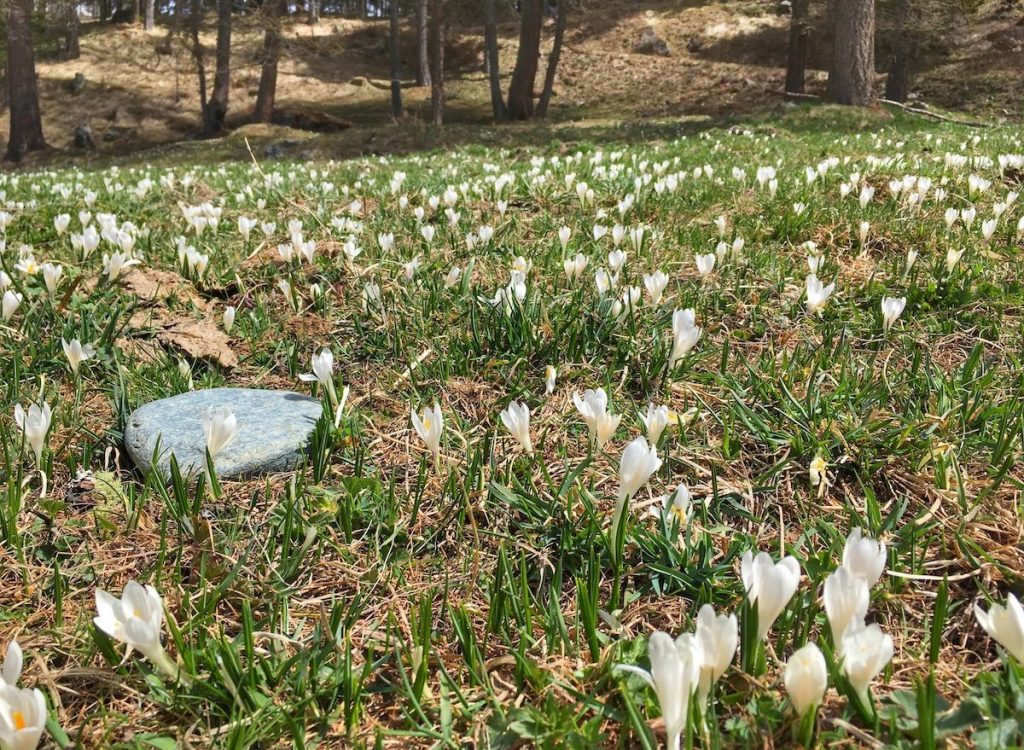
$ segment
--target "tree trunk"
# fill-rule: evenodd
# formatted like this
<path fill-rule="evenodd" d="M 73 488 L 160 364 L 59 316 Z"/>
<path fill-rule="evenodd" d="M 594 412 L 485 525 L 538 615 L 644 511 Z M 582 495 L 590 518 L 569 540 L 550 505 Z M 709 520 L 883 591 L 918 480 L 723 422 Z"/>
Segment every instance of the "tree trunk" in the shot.
<path fill-rule="evenodd" d="M 834 55 L 829 80 L 829 97 L 838 104 L 862 106 L 869 105 L 873 99 L 875 15 L 874 0 L 833 0 L 835 27 Z"/>
<path fill-rule="evenodd" d="M 68 0 L 66 11 L 67 16 L 66 49 L 67 59 L 78 59 L 81 54 L 80 45 L 79 22 L 78 11 L 76 5 L 75 0 Z"/>
<path fill-rule="evenodd" d="M 444 78 L 445 0 L 431 0 L 430 15 L 430 68 L 432 121 L 435 126 L 443 125 L 445 103 Z"/>
<path fill-rule="evenodd" d="M 515 66 L 509 88 L 507 103 L 507 116 L 513 120 L 527 120 L 532 118 L 534 111 L 534 89 L 539 62 L 539 51 L 543 18 L 543 0 L 522 0 L 520 5 L 521 9 L 521 17 L 519 47 Z"/>
<path fill-rule="evenodd" d="M 910 84 L 910 71 L 911 63 L 915 53 L 915 42 L 910 28 L 912 11 L 910 0 L 896 0 L 896 15 L 897 29 L 886 82 L 885 98 L 892 101 L 904 102 L 908 99 Z"/>
<path fill-rule="evenodd" d="M 316 25 L 320 19 L 320 0 L 307 0 L 308 5 L 307 9 L 308 13 L 308 23 L 311 25 Z"/>
<path fill-rule="evenodd" d="M 218 16 L 215 73 L 212 94 L 204 109 L 204 136 L 213 136 L 222 132 L 227 111 L 230 85 L 230 55 L 232 16 L 232 0 L 218 0 Z"/>
<path fill-rule="evenodd" d="M 110 0 L 99 0 L 98 5 L 99 19 L 102 24 L 109 20 L 111 9 Z"/>
<path fill-rule="evenodd" d="M 544 87 L 535 114 L 537 118 L 546 118 L 553 92 L 558 63 L 559 63 L 568 16 L 568 8 L 569 0 L 558 0 L 555 32 L 551 52 L 549 56 L 545 77 Z"/>
<path fill-rule="evenodd" d="M 268 123 L 272 121 L 276 94 L 277 70 L 281 44 L 281 18 L 287 10 L 287 0 L 270 0 L 263 6 L 267 24 L 264 39 L 260 83 L 253 117 L 254 121 Z"/>
<path fill-rule="evenodd" d="M 495 0 L 484 0 L 485 61 L 490 85 L 490 94 L 494 119 L 497 123 L 506 119 L 506 112 L 500 80 L 499 49 L 497 35 Z"/>
<path fill-rule="evenodd" d="M 193 58 L 196 66 L 199 90 L 200 112 L 203 122 L 203 131 L 206 132 L 206 117 L 208 108 L 206 75 L 205 66 L 205 51 L 200 40 L 199 35 L 203 12 L 203 0 L 191 0 L 189 22 L 189 36 Z"/>
<path fill-rule="evenodd" d="M 155 29 L 155 22 L 156 0 L 145 0 L 144 29 L 148 31 Z"/>
<path fill-rule="evenodd" d="M 807 18 L 808 12 L 809 0 L 792 0 L 791 9 L 791 20 L 788 49 L 785 88 L 786 93 L 805 94 L 805 73 L 808 54 L 810 29 Z"/>
<path fill-rule="evenodd" d="M 431 86 L 430 66 L 429 43 L 429 0 L 416 0 L 417 61 L 416 80 L 417 86 Z"/>
<path fill-rule="evenodd" d="M 8 102 L 10 117 L 10 127 L 6 158 L 17 162 L 28 152 L 45 148 L 38 97 L 31 28 L 32 0 L 10 0 L 7 29 L 7 70 Z"/>
<path fill-rule="evenodd" d="M 391 107 L 392 115 L 396 120 L 403 116 L 403 109 L 400 76 L 401 78 L 400 36 L 399 29 L 399 4 L 397 0 L 390 0 L 390 38 L 389 48 L 391 80 Z"/>

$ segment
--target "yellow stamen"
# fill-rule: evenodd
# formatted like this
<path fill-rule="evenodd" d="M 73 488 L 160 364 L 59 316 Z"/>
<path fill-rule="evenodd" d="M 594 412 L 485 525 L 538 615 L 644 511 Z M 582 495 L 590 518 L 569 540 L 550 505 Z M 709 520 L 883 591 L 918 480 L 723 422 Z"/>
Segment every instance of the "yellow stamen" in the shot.
<path fill-rule="evenodd" d="M 14 725 L 15 729 L 19 731 L 25 729 L 26 723 L 23 713 L 20 711 L 13 711 L 12 714 L 12 721 Z"/>

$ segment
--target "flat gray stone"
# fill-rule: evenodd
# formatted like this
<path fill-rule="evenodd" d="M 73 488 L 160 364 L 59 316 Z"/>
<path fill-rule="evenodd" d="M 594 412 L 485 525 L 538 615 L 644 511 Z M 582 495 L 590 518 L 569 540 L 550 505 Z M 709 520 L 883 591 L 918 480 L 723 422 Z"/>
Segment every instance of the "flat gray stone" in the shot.
<path fill-rule="evenodd" d="M 322 413 L 321 401 L 294 392 L 250 389 L 216 388 L 190 392 L 148 403 L 134 411 L 128 421 L 124 436 L 127 451 L 140 471 L 147 473 L 152 465 L 154 453 L 159 443 L 158 469 L 165 479 L 170 478 L 170 456 L 175 455 L 182 475 L 196 475 L 202 472 L 205 460 L 205 437 L 201 419 L 207 407 L 230 407 L 236 417 L 238 430 L 234 438 L 215 459 L 216 474 L 223 479 L 243 478 L 289 470 L 302 460 L 311 434 Z"/>

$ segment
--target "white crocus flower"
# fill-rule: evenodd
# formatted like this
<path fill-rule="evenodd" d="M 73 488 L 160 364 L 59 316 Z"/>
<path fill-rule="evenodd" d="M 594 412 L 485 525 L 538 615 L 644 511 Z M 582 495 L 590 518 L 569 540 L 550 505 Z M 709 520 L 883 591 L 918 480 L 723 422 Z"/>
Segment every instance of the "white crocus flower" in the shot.
<path fill-rule="evenodd" d="M 229 334 L 233 327 L 236 315 L 236 310 L 234 306 L 229 306 L 225 308 L 222 317 L 222 321 L 225 332 Z"/>
<path fill-rule="evenodd" d="M 41 270 L 46 288 L 51 295 L 55 294 L 61 278 L 63 274 L 63 266 L 50 263 L 45 263 L 41 266 Z"/>
<path fill-rule="evenodd" d="M 445 288 L 450 288 L 459 282 L 462 274 L 462 269 L 457 266 L 453 266 L 445 276 L 443 284 Z"/>
<path fill-rule="evenodd" d="M 823 654 L 815 643 L 809 642 L 792 654 L 786 664 L 784 674 L 784 683 L 794 708 L 801 717 L 821 704 L 828 686 L 828 669 Z"/>
<path fill-rule="evenodd" d="M 562 226 L 559 230 L 558 235 L 560 244 L 563 252 L 567 249 L 572 232 L 568 226 Z"/>
<path fill-rule="evenodd" d="M 63 213 L 54 217 L 53 224 L 58 235 L 63 235 L 67 230 L 71 221 L 71 214 Z"/>
<path fill-rule="evenodd" d="M 24 689 L 9 685 L 1 685 L 0 690 L 0 745 L 6 750 L 35 750 L 38 746 L 45 728 L 47 717 L 45 697 L 39 689 Z"/>
<path fill-rule="evenodd" d="M 589 259 L 581 253 L 577 253 L 576 258 L 566 258 L 563 263 L 564 272 L 569 281 L 573 281 L 580 277 L 589 263 Z"/>
<path fill-rule="evenodd" d="M 701 669 L 698 693 L 698 697 L 703 707 L 707 706 L 713 686 L 727 670 L 734 658 L 738 645 L 738 623 L 735 614 L 716 615 L 712 604 L 704 604 L 699 611 L 696 620 L 695 637 L 700 655 Z"/>
<path fill-rule="evenodd" d="M 230 407 L 208 407 L 202 415 L 201 420 L 205 437 L 206 447 L 211 459 L 215 459 L 232 440 L 236 436 L 238 429 L 237 420 Z"/>
<path fill-rule="evenodd" d="M 885 543 L 863 536 L 861 528 L 854 528 L 849 535 L 844 547 L 842 562 L 842 566 L 854 575 L 865 580 L 869 588 L 873 587 L 880 579 L 885 569 L 887 556 Z"/>
<path fill-rule="evenodd" d="M 906 298 L 902 297 L 898 298 L 894 297 L 883 297 L 881 304 L 883 319 L 883 332 L 888 332 L 892 325 L 901 316 L 906 304 Z"/>
<path fill-rule="evenodd" d="M 672 328 L 673 344 L 669 359 L 669 369 L 674 368 L 677 362 L 692 350 L 701 337 L 702 329 L 695 324 L 695 314 L 693 308 L 678 310 L 673 311 Z"/>
<path fill-rule="evenodd" d="M 641 413 L 641 418 L 646 430 L 648 441 L 653 445 L 657 445 L 661 435 L 665 429 L 670 423 L 671 413 L 667 406 L 663 405 L 655 407 L 653 403 L 649 403 L 647 410 L 646 415 Z"/>
<path fill-rule="evenodd" d="M 961 249 L 949 248 L 947 251 L 945 262 L 947 273 L 951 273 L 958 263 L 966 250 L 962 248 Z"/>
<path fill-rule="evenodd" d="M 2 665 L 0 668 L 0 686 L 5 685 L 15 686 L 19 679 L 23 668 L 23 653 L 21 648 L 16 640 L 12 640 L 7 647 Z"/>
<path fill-rule="evenodd" d="M 301 374 L 299 378 L 304 382 L 318 382 L 328 393 L 333 404 L 335 399 L 334 379 L 333 375 L 334 365 L 334 357 L 330 349 L 324 347 L 319 354 L 312 355 L 311 360 L 312 373 Z"/>
<path fill-rule="evenodd" d="M 701 277 L 705 277 L 712 273 L 716 262 L 716 256 L 714 253 L 702 254 L 695 255 L 695 259 L 698 272 Z"/>
<path fill-rule="evenodd" d="M 110 255 L 104 255 L 103 260 L 104 265 L 103 272 L 107 277 L 108 281 L 112 282 L 115 281 L 129 269 L 133 266 L 140 264 L 140 260 L 132 258 L 122 252 L 115 252 Z"/>
<path fill-rule="evenodd" d="M 422 416 L 418 416 L 413 409 L 411 413 L 411 420 L 416 432 L 434 457 L 435 463 L 439 462 L 441 448 L 440 443 L 444 425 L 443 418 L 439 405 L 435 402 L 433 408 L 427 407 L 423 409 Z"/>
<path fill-rule="evenodd" d="M 0 306 L 0 316 L 5 323 L 9 322 L 20 305 L 23 298 L 22 294 L 9 289 L 4 292 Z"/>
<path fill-rule="evenodd" d="M 573 396 L 574 404 L 588 426 L 590 440 L 596 443 L 598 450 L 602 450 L 607 441 L 616 430 L 621 419 L 621 415 L 612 415 L 608 409 L 608 396 L 602 387 L 595 390 L 587 389 L 582 396 L 575 392 Z"/>
<path fill-rule="evenodd" d="M 759 552 L 755 558 L 749 550 L 741 558 L 741 577 L 751 606 L 756 606 L 758 617 L 758 641 L 763 640 L 796 591 L 801 577 L 800 565 L 793 556 L 786 556 L 776 564 L 766 552 Z"/>
<path fill-rule="evenodd" d="M 616 669 L 639 675 L 658 697 L 666 730 L 668 750 L 680 750 L 682 736 L 686 730 L 691 699 L 698 687 L 700 679 L 700 653 L 695 636 L 686 632 L 674 640 L 666 633 L 658 631 L 652 634 L 648 643 L 648 652 L 651 668 L 649 672 L 632 665 L 617 665 Z"/>
<path fill-rule="evenodd" d="M 826 303 L 834 291 L 835 287 L 835 282 L 825 285 L 813 274 L 807 277 L 806 282 L 806 305 L 808 314 L 813 315 L 822 311 Z"/>
<path fill-rule="evenodd" d="M 660 304 L 664 291 L 670 278 L 660 270 L 656 270 L 655 272 L 649 275 L 645 274 L 643 277 L 643 282 L 653 305 Z"/>
<path fill-rule="evenodd" d="M 1013 593 L 1009 593 L 1005 605 L 993 603 L 987 613 L 976 602 L 974 612 L 979 623 L 990 637 L 1001 645 L 1020 663 L 1024 666 L 1024 607 Z"/>
<path fill-rule="evenodd" d="M 93 357 L 95 353 L 95 349 L 90 345 L 82 345 L 79 339 L 73 339 L 70 343 L 62 338 L 62 344 L 63 350 L 68 360 L 73 373 L 78 374 L 81 363 Z"/>
<path fill-rule="evenodd" d="M 851 573 L 847 568 L 840 566 L 826 578 L 823 589 L 823 600 L 833 639 L 838 655 L 842 655 L 843 637 L 850 626 L 863 621 L 867 613 L 870 597 L 869 588 L 865 580 Z"/>
<path fill-rule="evenodd" d="M 127 645 L 129 652 L 136 650 L 172 679 L 178 676 L 178 668 L 167 655 L 161 643 L 164 613 L 162 600 L 155 588 L 150 585 L 143 586 L 132 580 L 125 585 L 121 600 L 98 588 L 95 594 L 97 614 L 93 621 L 97 629 L 114 639 Z"/>
<path fill-rule="evenodd" d="M 617 274 L 625 264 L 627 255 L 623 251 L 616 249 L 609 253 L 608 258 L 608 266 L 613 274 Z"/>
<path fill-rule="evenodd" d="M 528 406 L 524 403 L 513 401 L 500 414 L 500 418 L 505 427 L 518 441 L 529 455 L 533 455 L 533 448 L 530 433 L 530 412 Z"/>
<path fill-rule="evenodd" d="M 14 415 L 15 423 L 22 432 L 25 440 L 33 451 L 37 467 L 41 467 L 42 453 L 46 443 L 46 438 L 52 422 L 52 411 L 50 405 L 44 402 L 38 405 L 32 403 L 27 411 L 19 404 L 15 406 Z"/>
<path fill-rule="evenodd" d="M 551 395 L 555 389 L 557 374 L 557 369 L 551 365 L 547 365 L 545 371 L 545 395 Z"/>
<path fill-rule="evenodd" d="M 869 689 L 871 683 L 890 661 L 894 653 L 894 645 L 891 637 L 883 632 L 878 624 L 865 625 L 861 622 L 857 622 L 847 629 L 843 638 L 842 651 L 843 655 L 842 668 L 855 692 L 866 707 L 869 703 Z"/>

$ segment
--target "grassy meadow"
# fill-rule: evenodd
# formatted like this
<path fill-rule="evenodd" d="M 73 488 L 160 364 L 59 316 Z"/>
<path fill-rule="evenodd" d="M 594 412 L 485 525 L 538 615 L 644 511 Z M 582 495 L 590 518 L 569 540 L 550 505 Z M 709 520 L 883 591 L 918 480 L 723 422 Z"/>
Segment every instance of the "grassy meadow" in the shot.
<path fill-rule="evenodd" d="M 975 615 L 1024 592 L 1024 368 L 1024 200 L 1024 149 L 1019 130 L 848 115 L 821 107 L 722 128 L 558 141 L 327 161 L 254 160 L 218 163 L 182 148 L 173 162 L 0 174 L 3 215 L 0 429 L 0 650 L 16 638 L 25 655 L 20 685 L 41 690 L 48 715 L 45 748 L 664 747 L 671 686 L 660 682 L 651 633 L 689 633 L 703 604 L 735 617 L 735 645 L 705 700 L 683 690 L 680 746 L 711 748 L 797 747 L 1004 748 L 1024 745 L 1024 672 L 1010 622 L 993 640 Z M 218 386 L 293 389 L 325 400 L 306 463 L 293 472 L 238 482 L 139 475 L 124 450 L 121 435 L 131 410 L 157 398 Z M 821 593 L 853 530 L 884 543 L 884 574 L 870 584 L 868 647 L 890 638 L 892 656 L 869 668 L 870 695 L 855 687 L 850 643 L 833 632 Z M 95 624 L 97 589 L 118 596 L 133 579 L 160 593 L 168 670 Z M 793 558 L 801 577 L 762 641 L 757 632 L 768 614 L 744 585 L 744 553 Z M 797 716 L 785 664 L 808 641 L 820 646 L 830 685 L 818 708 Z M 576 403 L 600 387 L 608 400 L 595 441 Z M 529 451 L 498 415 L 515 401 L 528 409 Z M 43 436 L 17 425 L 15 406 L 50 406 Z M 435 456 L 429 445 L 435 415 L 421 437 L 410 417 L 437 403 L 443 423 Z M 300 380 L 324 348 L 334 356 L 326 378 Z M 61 340 L 86 354 L 74 372 Z M 653 670 L 657 690 L 621 664 Z"/>

